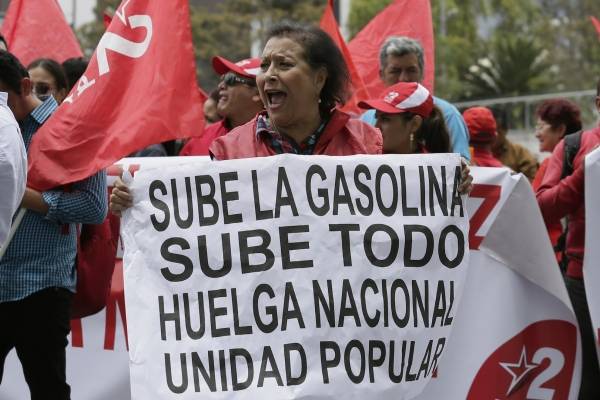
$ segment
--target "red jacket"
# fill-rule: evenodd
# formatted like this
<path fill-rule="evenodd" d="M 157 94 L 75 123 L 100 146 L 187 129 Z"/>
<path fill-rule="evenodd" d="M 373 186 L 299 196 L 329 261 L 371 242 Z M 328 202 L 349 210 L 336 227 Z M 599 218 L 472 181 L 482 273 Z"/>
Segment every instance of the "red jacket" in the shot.
<path fill-rule="evenodd" d="M 333 156 L 363 154 L 381 154 L 383 142 L 381 132 L 377 129 L 357 119 L 350 119 L 349 115 L 339 110 L 335 110 L 316 144 L 313 155 L 329 155 Z M 228 134 L 215 139 L 210 147 L 210 153 L 218 160 L 259 157 L 275 155 L 276 153 L 268 143 L 256 136 L 256 118 L 244 125 L 237 127 Z"/>
<path fill-rule="evenodd" d="M 209 155 L 209 147 L 213 141 L 215 139 L 226 134 L 230 131 L 225 124 L 225 120 L 221 120 L 206 127 L 202 135 L 200 136 L 191 138 L 184 146 L 179 153 L 180 156 L 196 156 Z"/>
<path fill-rule="evenodd" d="M 582 135 L 580 149 L 574 159 L 573 173 L 561 180 L 564 154 L 564 139 L 556 146 L 551 157 L 542 183 L 536 194 L 544 219 L 547 225 L 558 220 L 563 217 L 568 216 L 568 231 L 566 243 L 566 253 L 569 258 L 569 263 L 567 269 L 567 276 L 581 279 L 583 277 L 582 268 L 584 249 L 585 227 L 584 159 L 586 154 L 600 144 L 600 126 L 595 129 L 586 132 Z"/>
<path fill-rule="evenodd" d="M 532 183 L 533 192 L 537 192 L 541 185 L 545 175 L 551 157 L 547 158 L 541 163 Z M 556 246 L 563 231 L 563 227 L 560 221 L 555 221 L 546 226 L 549 234 L 550 240 L 553 246 Z M 558 262 L 561 262 L 562 252 L 556 252 L 555 254 Z"/>

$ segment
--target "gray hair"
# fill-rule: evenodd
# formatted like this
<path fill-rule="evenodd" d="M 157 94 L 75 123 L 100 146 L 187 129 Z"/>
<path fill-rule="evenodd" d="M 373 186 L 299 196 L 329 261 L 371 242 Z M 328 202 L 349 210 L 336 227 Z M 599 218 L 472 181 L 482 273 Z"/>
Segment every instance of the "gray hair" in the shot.
<path fill-rule="evenodd" d="M 424 63 L 424 53 L 423 48 L 419 41 L 413 39 L 405 36 L 390 36 L 385 41 L 381 47 L 379 55 L 380 59 L 380 71 L 383 71 L 386 65 L 388 56 L 390 55 L 400 57 L 409 54 L 414 54 L 416 55 L 420 71 L 420 80 L 422 80 L 425 66 Z"/>

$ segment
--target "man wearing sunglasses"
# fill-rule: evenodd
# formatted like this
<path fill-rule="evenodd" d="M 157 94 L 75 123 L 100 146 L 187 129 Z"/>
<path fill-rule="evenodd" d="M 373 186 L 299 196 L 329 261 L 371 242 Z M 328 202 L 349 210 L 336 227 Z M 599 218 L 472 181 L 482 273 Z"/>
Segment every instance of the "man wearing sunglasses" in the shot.
<path fill-rule="evenodd" d="M 218 87 L 219 93 L 219 99 L 217 105 L 217 112 L 223 119 L 207 127 L 201 136 L 190 139 L 182 149 L 179 155 L 188 156 L 209 155 L 208 149 L 213 140 L 224 135 L 234 128 L 244 124 L 253 119 L 257 113 L 264 109 L 256 87 L 256 76 L 260 70 L 260 59 L 256 58 L 247 59 L 234 63 L 222 57 L 217 56 L 212 59 L 213 70 L 222 77 Z"/>

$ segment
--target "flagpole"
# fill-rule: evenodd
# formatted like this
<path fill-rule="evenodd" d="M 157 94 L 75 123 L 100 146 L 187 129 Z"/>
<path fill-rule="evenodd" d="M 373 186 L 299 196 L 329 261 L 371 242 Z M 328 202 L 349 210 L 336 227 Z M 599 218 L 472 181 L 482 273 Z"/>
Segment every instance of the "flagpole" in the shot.
<path fill-rule="evenodd" d="M 72 0 L 72 25 L 74 31 L 76 29 L 77 9 L 76 0 Z"/>
<path fill-rule="evenodd" d="M 440 0 L 440 37 L 445 39 L 447 32 L 447 23 L 446 4 L 446 0 Z M 444 49 L 443 53 L 443 61 L 439 64 L 441 71 L 440 75 L 442 80 L 445 84 L 446 78 L 446 52 Z"/>

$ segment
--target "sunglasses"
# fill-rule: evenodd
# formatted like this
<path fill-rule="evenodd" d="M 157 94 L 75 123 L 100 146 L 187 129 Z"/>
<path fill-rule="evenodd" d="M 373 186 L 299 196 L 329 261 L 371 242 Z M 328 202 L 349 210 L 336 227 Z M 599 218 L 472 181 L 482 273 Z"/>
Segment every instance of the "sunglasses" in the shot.
<path fill-rule="evenodd" d="M 34 84 L 33 85 L 33 89 L 32 87 L 33 93 L 37 96 L 47 96 L 53 93 L 54 89 L 48 84 L 43 82 L 39 82 Z"/>
<path fill-rule="evenodd" d="M 257 86 L 255 80 L 250 78 L 242 77 L 232 72 L 228 72 L 223 76 L 222 81 L 225 85 L 232 87 L 238 85 L 245 85 L 253 87 Z"/>

